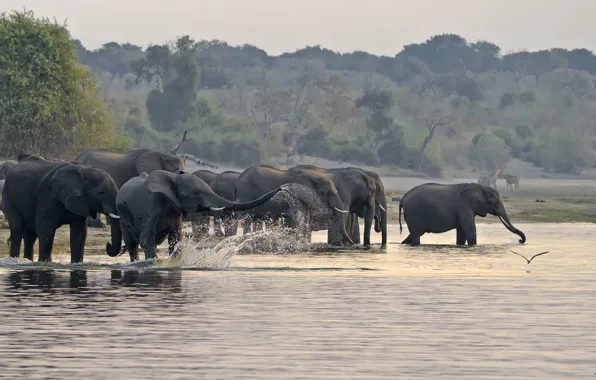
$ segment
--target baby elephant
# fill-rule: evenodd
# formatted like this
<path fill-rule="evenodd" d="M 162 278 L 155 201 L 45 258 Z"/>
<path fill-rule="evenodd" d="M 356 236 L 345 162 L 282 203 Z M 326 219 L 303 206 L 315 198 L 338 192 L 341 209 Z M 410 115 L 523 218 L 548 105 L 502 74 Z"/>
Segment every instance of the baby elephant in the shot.
<path fill-rule="evenodd" d="M 138 248 L 139 242 L 145 253 L 145 259 L 156 258 L 156 246 L 162 243 L 167 236 L 171 255 L 175 246 L 181 239 L 182 217 L 190 213 L 210 211 L 242 211 L 251 209 L 267 201 L 282 189 L 278 188 L 253 201 L 245 203 L 236 203 L 225 199 L 214 193 L 210 186 L 196 176 L 179 171 L 175 173 L 162 170 L 155 170 L 151 174 L 143 173 L 127 181 L 120 189 L 116 198 L 116 207 L 119 213 L 125 247 L 124 251 L 128 251 L 132 262 L 138 259 Z"/>
<path fill-rule="evenodd" d="M 520 236 L 519 242 L 523 244 L 526 240 L 524 233 L 513 226 L 509 220 L 500 196 L 497 190 L 484 185 L 473 183 L 466 183 L 447 185 L 432 183 L 426 183 L 413 188 L 402 197 L 399 207 L 399 215 L 400 233 L 402 229 L 401 220 L 402 207 L 404 213 L 404 217 L 409 229 L 409 235 L 401 244 L 419 245 L 421 236 L 426 233 L 442 233 L 453 229 L 457 231 L 456 245 L 476 245 L 477 239 L 475 220 L 476 216 L 484 217 L 488 214 L 497 216 L 508 230 Z"/>

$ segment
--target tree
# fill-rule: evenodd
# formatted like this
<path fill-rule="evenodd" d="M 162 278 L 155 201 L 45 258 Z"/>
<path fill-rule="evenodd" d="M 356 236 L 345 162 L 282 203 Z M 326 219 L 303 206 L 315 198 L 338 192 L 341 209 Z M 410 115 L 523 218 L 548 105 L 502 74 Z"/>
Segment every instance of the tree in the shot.
<path fill-rule="evenodd" d="M 157 87 L 150 92 L 146 100 L 146 104 L 151 123 L 154 129 L 161 131 L 169 131 L 174 129 L 179 125 L 195 116 L 197 111 L 197 96 L 199 85 L 200 71 L 196 61 L 197 44 L 188 36 L 182 36 L 171 45 L 153 45 L 148 48 L 146 56 L 140 59 L 131 62 L 131 68 L 136 77 L 137 83 L 144 80 L 148 83 L 152 83 Z"/>
<path fill-rule="evenodd" d="M 48 157 L 66 157 L 77 154 L 80 150 L 91 147 L 124 148 L 130 146 L 130 141 L 116 134 L 94 78 L 77 60 L 75 43 L 71 40 L 67 27 L 45 19 L 37 19 L 31 11 L 7 13 L 0 15 L 0 154 L 6 157 L 23 152 L 39 154 Z"/>
<path fill-rule="evenodd" d="M 403 111 L 412 114 L 417 124 L 426 130 L 427 134 L 422 142 L 418 152 L 418 156 L 416 162 L 416 170 L 420 172 L 423 164 L 427 147 L 440 129 L 454 126 L 458 119 L 458 111 L 453 105 L 446 102 L 439 98 L 429 97 L 420 97 L 416 99 L 410 99 L 409 102 L 400 104 Z"/>

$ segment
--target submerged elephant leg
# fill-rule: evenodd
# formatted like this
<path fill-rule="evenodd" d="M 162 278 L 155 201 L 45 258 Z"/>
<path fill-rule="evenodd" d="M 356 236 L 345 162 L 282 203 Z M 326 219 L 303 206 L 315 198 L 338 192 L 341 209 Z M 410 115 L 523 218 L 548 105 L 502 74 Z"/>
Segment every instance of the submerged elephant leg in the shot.
<path fill-rule="evenodd" d="M 351 214 L 350 219 L 351 217 L 351 223 L 350 234 L 352 241 L 356 244 L 360 244 L 361 240 L 360 241 L 360 236 L 359 225 L 358 216 L 354 214 Z"/>
<path fill-rule="evenodd" d="M 156 238 L 157 218 L 150 216 L 143 221 L 141 229 L 140 239 L 140 244 L 145 253 L 145 260 L 156 258 Z"/>
<path fill-rule="evenodd" d="M 84 256 L 84 249 L 85 243 L 87 236 L 87 223 L 86 219 L 81 219 L 70 223 L 70 239 L 71 259 L 71 263 L 78 263 L 83 262 Z"/>
<path fill-rule="evenodd" d="M 182 239 L 182 222 L 181 217 L 177 219 L 177 220 L 173 226 L 169 234 L 168 235 L 168 242 L 169 254 L 171 255 L 175 253 L 176 247 L 178 244 Z"/>
<path fill-rule="evenodd" d="M 459 222 L 460 224 L 458 228 L 459 230 L 460 228 L 469 246 L 477 245 L 477 237 L 475 221 L 474 214 L 468 213 L 463 213 L 459 215 Z"/>
<path fill-rule="evenodd" d="M 37 238 L 37 235 L 32 232 L 28 231 L 24 233 L 24 258 L 33 261 L 34 252 L 33 251 L 35 242 Z"/>
<path fill-rule="evenodd" d="M 457 231 L 456 236 L 456 245 L 461 246 L 465 245 L 466 243 L 466 237 L 463 231 L 459 226 L 456 231 Z"/>
<path fill-rule="evenodd" d="M 126 251 L 128 251 L 130 258 L 131 262 L 138 261 L 138 241 L 134 239 L 134 237 L 129 233 L 127 229 L 123 228 L 122 230 L 122 234 L 125 246 Z"/>
<path fill-rule="evenodd" d="M 39 253 L 38 262 L 52 262 L 52 254 L 53 244 L 55 236 L 55 229 L 52 228 L 43 232 L 39 236 Z"/>

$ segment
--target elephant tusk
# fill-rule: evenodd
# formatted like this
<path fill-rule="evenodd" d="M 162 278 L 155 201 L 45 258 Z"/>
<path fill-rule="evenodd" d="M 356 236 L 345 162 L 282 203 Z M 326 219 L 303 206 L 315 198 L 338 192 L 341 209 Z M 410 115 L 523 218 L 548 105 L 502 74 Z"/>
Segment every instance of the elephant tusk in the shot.
<path fill-rule="evenodd" d="M 120 219 L 120 216 L 118 215 L 112 214 L 114 213 L 110 213 L 108 214 L 109 216 L 110 217 L 114 219 Z"/>
<path fill-rule="evenodd" d="M 387 212 L 387 210 L 381 205 L 379 205 L 380 209 L 385 212 Z"/>
<path fill-rule="evenodd" d="M 349 213 L 349 211 L 343 210 L 338 209 L 337 207 L 333 207 L 335 210 L 341 213 Z"/>
<path fill-rule="evenodd" d="M 210 210 L 215 211 L 220 211 L 226 208 L 224 207 L 212 207 L 211 205 Z"/>

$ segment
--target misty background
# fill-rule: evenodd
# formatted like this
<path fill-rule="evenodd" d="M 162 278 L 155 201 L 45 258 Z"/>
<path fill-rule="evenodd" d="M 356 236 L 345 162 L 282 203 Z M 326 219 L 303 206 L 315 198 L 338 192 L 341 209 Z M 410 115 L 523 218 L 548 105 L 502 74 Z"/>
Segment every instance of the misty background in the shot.
<path fill-rule="evenodd" d="M 180 150 L 213 161 L 242 168 L 261 162 L 285 167 L 303 162 L 326 166 L 354 164 L 379 168 L 383 173 L 431 176 L 486 175 L 502 167 L 520 176 L 590 175 L 595 163 L 596 107 L 594 39 L 590 17 L 596 10 L 596 3 L 578 0 L 570 4 L 559 1 L 420 1 L 415 3 L 396 1 L 232 1 L 128 1 L 124 2 L 24 1 L 3 1 L 3 9 L 26 10 L 65 24 L 76 45 L 77 58 L 98 81 L 110 120 L 118 133 L 130 141 L 129 146 L 168 150 L 178 142 L 184 130 L 192 137 Z M 128 145 L 120 141 L 112 147 L 118 150 Z M 60 154 L 49 149 L 45 155 Z"/>

